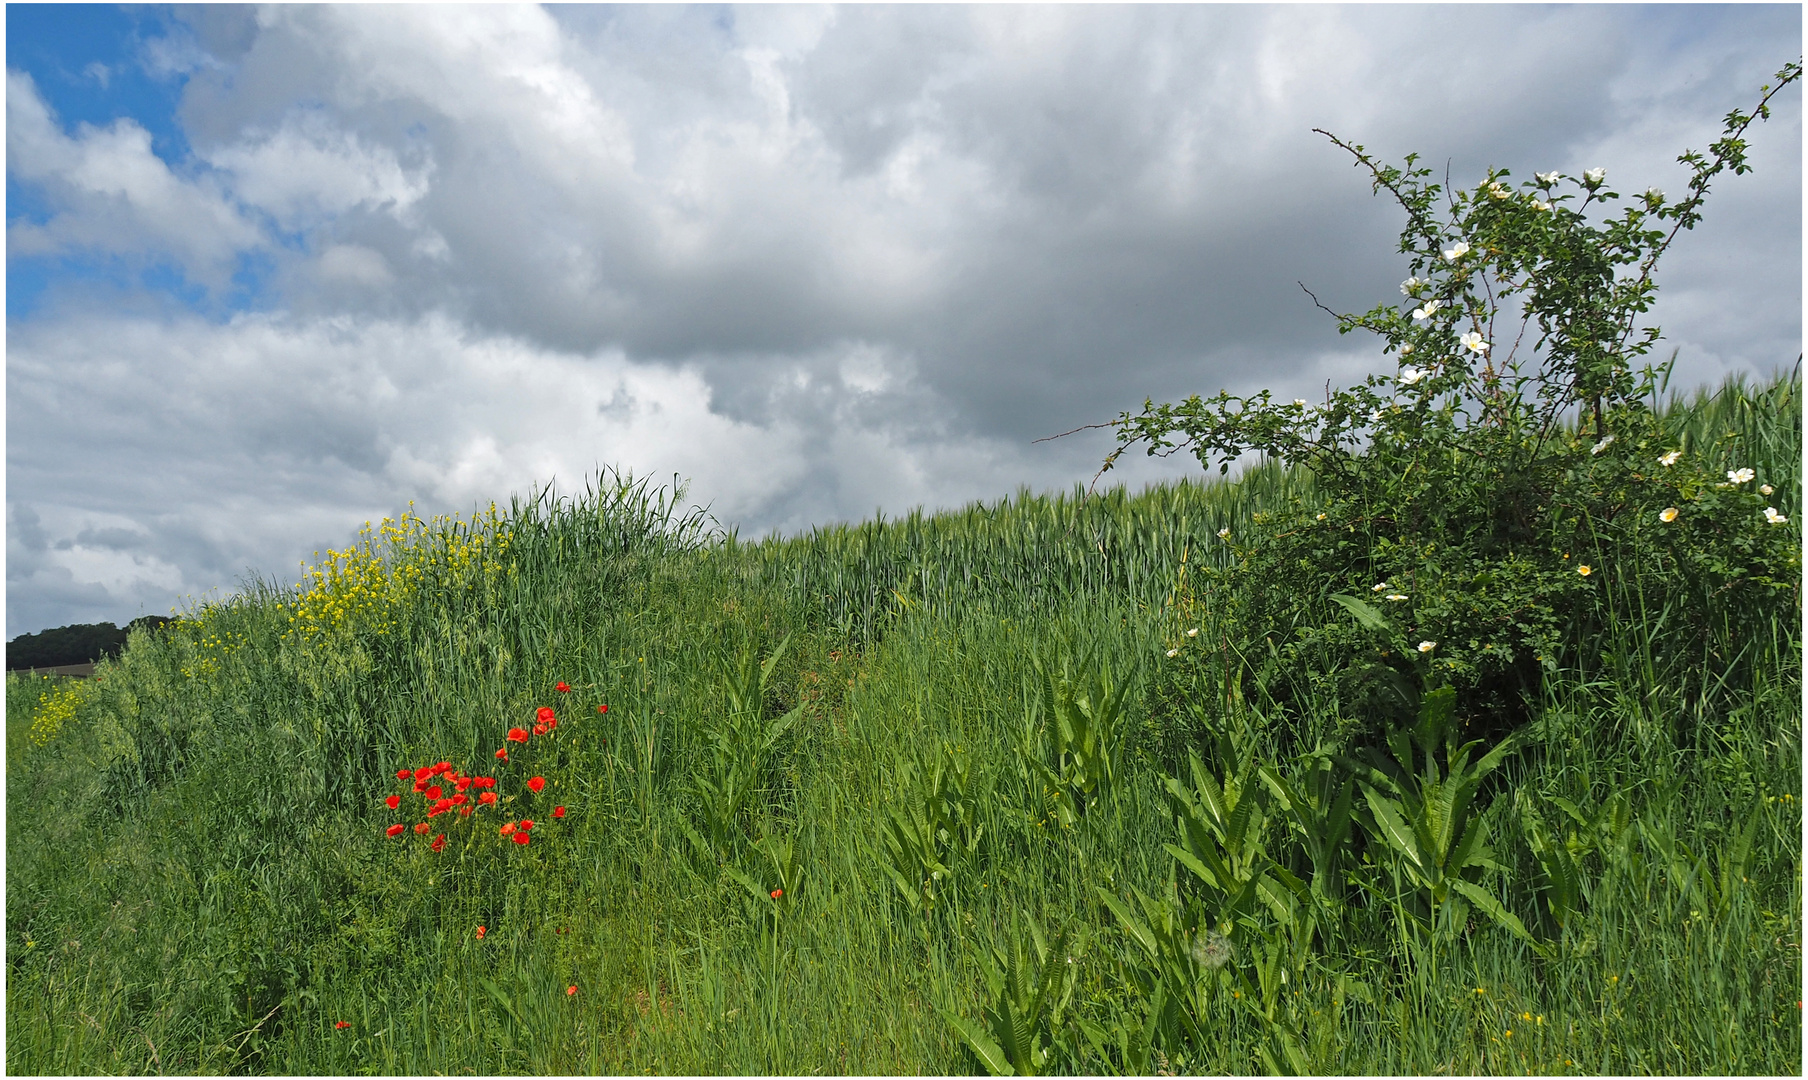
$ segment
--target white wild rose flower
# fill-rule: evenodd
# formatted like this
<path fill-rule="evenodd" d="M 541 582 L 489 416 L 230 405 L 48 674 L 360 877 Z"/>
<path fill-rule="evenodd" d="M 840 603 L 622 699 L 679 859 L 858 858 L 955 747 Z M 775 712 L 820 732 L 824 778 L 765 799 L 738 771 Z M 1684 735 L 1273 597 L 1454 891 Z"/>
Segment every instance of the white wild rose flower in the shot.
<path fill-rule="evenodd" d="M 1730 470 L 1726 473 L 1728 480 L 1731 484 L 1740 484 L 1749 482 L 1755 478 L 1755 471 L 1747 466 L 1736 470 Z"/>
<path fill-rule="evenodd" d="M 1402 356 L 1410 355 L 1415 349 L 1415 345 L 1410 342 L 1400 345 L 1399 354 Z"/>
<path fill-rule="evenodd" d="M 1418 644 L 1417 648 L 1420 653 L 1430 653 L 1436 646 L 1436 642 L 1430 641 L 1422 641 Z"/>
<path fill-rule="evenodd" d="M 1555 184 L 1564 178 L 1561 173 L 1557 171 L 1542 173 L 1535 173 L 1535 177 L 1539 183 L 1547 187 Z"/>
<path fill-rule="evenodd" d="M 1660 520 L 1666 523 L 1674 522 L 1679 513 L 1679 509 L 1673 506 L 1660 511 L 1659 516 Z"/>
<path fill-rule="evenodd" d="M 1379 593 L 1387 591 L 1392 588 L 1389 582 L 1384 581 L 1372 587 L 1371 591 Z"/>
<path fill-rule="evenodd" d="M 1548 211 L 1552 208 L 1550 203 L 1534 198 L 1530 204 L 1535 210 L 1542 211 Z"/>
<path fill-rule="evenodd" d="M 1397 380 L 1400 384 L 1408 386 L 1414 385 L 1421 381 L 1427 374 L 1425 370 L 1414 367 L 1407 367 L 1401 371 Z"/>
<path fill-rule="evenodd" d="M 1434 299 L 1425 303 L 1422 307 L 1415 309 L 1412 313 L 1412 318 L 1416 320 L 1425 320 L 1442 308 L 1441 301 Z"/>
<path fill-rule="evenodd" d="M 1760 493 L 1766 496 L 1774 495 L 1774 488 L 1768 484 L 1764 484 L 1759 487 Z"/>
<path fill-rule="evenodd" d="M 1410 276 L 1401 283 L 1400 288 L 1403 295 L 1412 296 L 1419 288 L 1428 283 L 1413 276 Z"/>
<path fill-rule="evenodd" d="M 1230 535 L 1230 530 L 1228 527 L 1224 527 L 1217 532 L 1217 536 L 1221 539 L 1227 539 Z"/>
<path fill-rule="evenodd" d="M 1479 332 L 1472 331 L 1460 336 L 1459 343 L 1464 347 L 1478 354 L 1486 354 L 1491 344 L 1484 340 Z"/>
<path fill-rule="evenodd" d="M 1394 602 L 1404 601 L 1408 599 L 1407 594 L 1397 593 L 1390 593 L 1384 599 Z"/>
<path fill-rule="evenodd" d="M 1452 248 L 1442 251 L 1443 257 L 1446 261 L 1454 262 L 1466 255 L 1470 249 L 1470 245 L 1465 241 L 1458 241 Z"/>
<path fill-rule="evenodd" d="M 1596 443 L 1591 450 L 1591 454 L 1597 456 L 1607 449 L 1614 441 L 1616 436 L 1609 434 Z"/>
<path fill-rule="evenodd" d="M 1673 450 L 1666 453 L 1659 458 L 1660 464 L 1665 467 L 1671 467 L 1679 460 L 1682 455 L 1682 451 L 1678 450 Z"/>
<path fill-rule="evenodd" d="M 1589 187 L 1597 186 L 1603 182 L 1605 177 L 1605 170 L 1602 166 L 1584 171 L 1584 181 Z"/>
<path fill-rule="evenodd" d="M 1788 519 L 1787 516 L 1780 513 L 1773 507 L 1766 507 L 1765 512 L 1766 520 L 1771 524 L 1780 524 L 1787 523 Z"/>

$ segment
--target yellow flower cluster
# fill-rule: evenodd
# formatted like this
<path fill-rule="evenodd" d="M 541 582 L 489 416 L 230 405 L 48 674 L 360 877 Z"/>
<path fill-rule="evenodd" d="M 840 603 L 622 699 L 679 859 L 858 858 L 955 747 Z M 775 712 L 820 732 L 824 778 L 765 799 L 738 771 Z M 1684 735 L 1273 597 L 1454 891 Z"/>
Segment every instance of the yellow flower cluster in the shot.
<path fill-rule="evenodd" d="M 187 678 L 210 677 L 220 672 L 221 660 L 245 644 L 245 636 L 228 631 L 218 633 L 206 631 L 206 618 L 207 608 L 203 607 L 199 616 L 184 621 L 200 627 L 203 631 L 202 636 L 191 644 L 196 651 L 189 663 L 180 666 L 180 673 Z"/>
<path fill-rule="evenodd" d="M 304 578 L 296 587 L 288 635 L 312 643 L 344 630 L 381 635 L 393 631 L 403 610 L 425 591 L 491 586 L 505 573 L 509 534 L 492 502 L 488 511 L 467 524 L 452 516 L 437 516 L 429 522 L 408 511 L 399 520 L 384 518 L 374 530 L 368 522 L 360 532 L 358 543 L 342 551 L 329 550 L 324 560 L 312 568 L 303 562 Z"/>
<path fill-rule="evenodd" d="M 29 738 L 34 745 L 41 747 L 56 739 L 67 724 L 73 720 L 79 707 L 86 699 L 90 685 L 86 680 L 67 678 L 59 681 L 63 684 L 53 689 L 42 698 L 35 718 L 29 732 Z"/>

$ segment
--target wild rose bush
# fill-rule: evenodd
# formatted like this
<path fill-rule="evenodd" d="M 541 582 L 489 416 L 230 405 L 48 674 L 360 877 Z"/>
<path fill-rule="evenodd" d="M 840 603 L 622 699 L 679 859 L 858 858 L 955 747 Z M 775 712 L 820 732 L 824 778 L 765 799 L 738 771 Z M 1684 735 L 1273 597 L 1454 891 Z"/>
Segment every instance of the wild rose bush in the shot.
<path fill-rule="evenodd" d="M 1658 410 L 1665 372 L 1642 362 L 1660 334 L 1639 321 L 1656 297 L 1655 266 L 1679 234 L 1698 223 L 1712 181 L 1723 172 L 1747 173 L 1745 131 L 1801 70 L 1790 63 L 1751 114 L 1733 111 L 1707 154 L 1682 153 L 1692 177 L 1678 200 L 1653 187 L 1623 201 L 1598 167 L 1575 177 L 1543 171 L 1515 184 L 1508 169 L 1492 169 L 1473 189 L 1445 191 L 1411 154 L 1399 169 L 1328 133 L 1408 214 L 1399 249 L 1409 259 L 1400 302 L 1337 317 L 1341 334 L 1361 329 L 1377 334 L 1398 367 L 1313 403 L 1225 393 L 1121 415 L 1107 469 L 1132 445 L 1158 456 L 1185 450 L 1221 470 L 1249 451 L 1311 470 L 1317 498 L 1266 520 L 1258 534 L 1225 538 L 1237 555 L 1217 598 L 1236 597 L 1245 640 L 1198 643 L 1192 657 L 1231 647 L 1250 658 L 1244 690 L 1298 715 L 1311 700 L 1342 702 L 1349 719 L 1341 732 L 1296 732 L 1306 742 L 1396 726 L 1414 715 L 1421 687 L 1449 682 L 1469 722 L 1504 728 L 1525 721 L 1543 671 L 1587 657 L 1605 624 L 1648 617 L 1649 604 L 1674 601 L 1674 619 L 1691 628 L 1729 617 L 1750 592 L 1798 588 L 1800 535 L 1789 519 L 1794 477 L 1760 477 L 1716 448 L 1683 447 Z M 1671 637 L 1679 681 L 1701 690 L 1700 660 L 1682 634 Z M 1375 612 L 1385 631 L 1326 602 L 1338 596 L 1359 599 Z M 1637 568 L 1643 595 L 1615 586 L 1620 568 Z"/>

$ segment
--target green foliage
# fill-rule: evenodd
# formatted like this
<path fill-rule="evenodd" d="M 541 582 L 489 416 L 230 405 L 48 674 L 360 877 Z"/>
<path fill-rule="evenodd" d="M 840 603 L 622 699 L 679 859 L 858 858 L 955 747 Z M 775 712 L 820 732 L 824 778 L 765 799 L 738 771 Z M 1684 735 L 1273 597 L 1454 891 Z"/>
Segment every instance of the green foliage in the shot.
<path fill-rule="evenodd" d="M 740 834 L 742 817 L 751 807 L 756 793 L 769 793 L 774 754 L 805 711 L 802 703 L 777 718 L 767 719 L 765 703 L 772 688 L 774 670 L 792 640 L 787 636 L 764 661 L 757 661 L 751 649 L 742 649 L 736 665 L 727 671 L 727 706 L 704 735 L 708 752 L 693 777 L 708 850 L 716 854 L 729 852 Z"/>
<path fill-rule="evenodd" d="M 1095 665 L 1088 656 L 1077 663 L 1083 674 L 1076 677 L 1064 666 L 1060 673 L 1037 664 L 1036 694 L 1026 714 L 1018 751 L 1028 789 L 1039 792 L 1048 813 L 1071 829 L 1090 810 L 1111 797 L 1121 751 L 1121 731 L 1125 697 L 1132 683 L 1113 679 L 1108 665 Z"/>
<path fill-rule="evenodd" d="M 944 741 L 927 762 L 919 751 L 897 761 L 895 768 L 900 795 L 898 803 L 886 807 L 879 823 L 884 868 L 908 908 L 918 912 L 931 912 L 956 883 L 977 854 L 986 829 L 980 817 L 982 780 L 976 784 L 969 758 Z"/>
<path fill-rule="evenodd" d="M 989 1002 L 984 1008 L 984 1027 L 951 1012 L 943 1013 L 992 1076 L 1041 1075 L 1056 1057 L 1055 1037 L 1063 1028 L 1063 1016 L 1072 1000 L 1073 980 L 1068 931 L 1062 930 L 1050 942 L 1034 919 L 1013 919 L 1013 931 L 1007 944 L 993 944 L 984 970 Z"/>

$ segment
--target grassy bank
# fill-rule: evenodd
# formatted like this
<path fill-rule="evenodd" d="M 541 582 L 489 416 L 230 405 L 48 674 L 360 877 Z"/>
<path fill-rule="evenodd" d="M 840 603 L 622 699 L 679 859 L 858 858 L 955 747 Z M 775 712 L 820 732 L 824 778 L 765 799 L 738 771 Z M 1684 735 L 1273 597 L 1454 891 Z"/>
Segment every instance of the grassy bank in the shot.
<path fill-rule="evenodd" d="M 715 535 L 666 493 L 617 481 L 565 498 L 546 493 L 473 520 L 386 524 L 296 588 L 259 585 L 134 640 L 89 683 L 7 678 L 7 1065 L 10 1072 L 516 1073 L 960 1073 L 984 1068 L 986 1038 L 1023 1064 L 1060 1072 L 1800 1073 L 1801 1065 L 1800 583 L 1721 606 L 1642 591 L 1641 567 L 1601 565 L 1602 616 L 1544 670 L 1531 717 L 1473 792 L 1475 835 L 1492 851 L 1474 885 L 1525 930 L 1513 933 L 1479 898 L 1422 891 L 1347 764 L 1387 743 L 1295 744 L 1277 733 L 1353 730 L 1318 683 L 1284 695 L 1238 627 L 1234 541 L 1313 497 L 1302 476 L 1268 468 L 1235 482 L 1037 497 L 750 543 Z M 1797 380 L 1705 395 L 1666 414 L 1676 445 L 1713 468 L 1752 467 L 1790 517 L 1799 517 L 1800 397 Z M 497 805 L 425 815 L 462 777 L 495 777 Z M 1224 862 L 1225 889 L 1211 889 L 1176 852 Z M 1351 616 L 1323 597 L 1300 597 L 1301 616 L 1329 624 Z M 441 764 L 434 801 L 396 774 Z M 1234 927 L 1213 918 L 1240 881 L 1250 885 Z M 530 844 L 498 830 L 531 818 Z M 558 726 L 532 733 L 541 706 Z"/>

